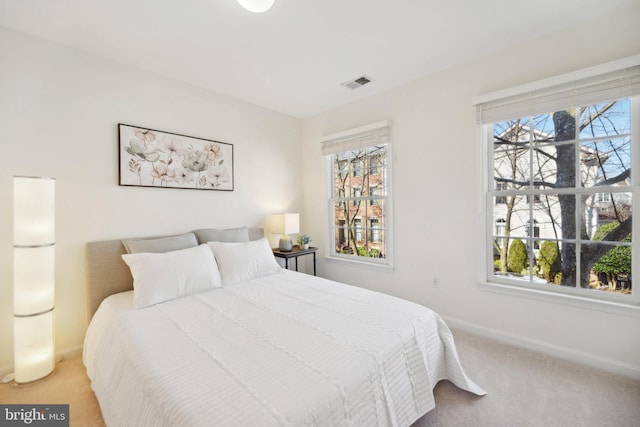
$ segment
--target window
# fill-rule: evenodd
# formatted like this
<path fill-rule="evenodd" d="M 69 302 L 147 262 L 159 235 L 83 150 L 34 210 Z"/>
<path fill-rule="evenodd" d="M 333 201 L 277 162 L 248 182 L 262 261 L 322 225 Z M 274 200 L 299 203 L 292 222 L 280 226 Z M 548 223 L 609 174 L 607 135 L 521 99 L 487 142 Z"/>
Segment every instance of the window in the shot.
<path fill-rule="evenodd" d="M 377 218 L 372 218 L 368 221 L 370 222 L 369 229 L 369 240 L 373 243 L 381 242 L 380 241 L 379 222 Z"/>
<path fill-rule="evenodd" d="M 499 192 L 503 191 L 508 189 L 507 183 L 503 182 L 497 182 L 495 183 L 496 191 Z M 496 205 L 501 204 L 506 204 L 508 199 L 504 196 L 495 196 L 495 203 Z"/>
<path fill-rule="evenodd" d="M 362 202 L 361 193 L 361 185 L 352 188 L 352 195 L 353 195 L 352 199 L 352 203 L 354 207 L 358 207 Z M 358 175 L 353 175 L 356 176 Z"/>
<path fill-rule="evenodd" d="M 528 203 L 540 203 L 540 195 L 538 192 L 534 192 L 534 194 L 532 195 L 528 195 L 527 197 Z M 534 185 L 534 189 L 538 189 L 541 188 L 537 185 Z"/>
<path fill-rule="evenodd" d="M 634 64 L 621 71 L 607 65 L 599 75 L 576 74 L 578 78 L 550 87 L 541 84 L 538 90 L 530 86 L 519 96 L 517 87 L 509 97 L 489 97 L 476 103 L 479 122 L 484 127 L 485 143 L 488 159 L 485 197 L 487 233 L 485 281 L 489 282 L 638 304 L 640 292 L 632 287 L 632 271 L 638 261 L 631 242 L 640 238 L 632 227 L 633 199 L 638 197 L 639 181 L 632 167 L 639 161 L 640 87 L 640 64 Z"/>
<path fill-rule="evenodd" d="M 390 265 L 390 180 L 390 155 L 389 126 L 387 122 L 382 122 L 327 137 L 322 140 L 323 153 L 327 159 L 330 231 L 334 244 L 328 252 L 331 257 L 377 264 Z M 350 170 L 344 170 L 345 166 Z"/>
<path fill-rule="evenodd" d="M 379 198 L 378 189 L 377 185 L 373 186 L 369 186 L 369 194 L 370 198 L 369 199 L 369 204 L 372 206 L 377 205 L 378 203 Z M 372 170 L 371 174 L 377 174 L 377 167 L 375 173 L 373 169 Z"/>
<path fill-rule="evenodd" d="M 362 176 L 362 169 L 361 167 L 362 161 L 360 158 L 356 158 L 351 160 L 353 165 L 353 176 L 356 177 Z"/>
<path fill-rule="evenodd" d="M 527 236 L 533 236 L 533 249 L 540 249 L 540 243 L 539 239 L 540 235 L 540 228 L 537 222 L 537 220 L 534 220 L 532 225 L 530 221 L 529 221 L 527 225 Z"/>

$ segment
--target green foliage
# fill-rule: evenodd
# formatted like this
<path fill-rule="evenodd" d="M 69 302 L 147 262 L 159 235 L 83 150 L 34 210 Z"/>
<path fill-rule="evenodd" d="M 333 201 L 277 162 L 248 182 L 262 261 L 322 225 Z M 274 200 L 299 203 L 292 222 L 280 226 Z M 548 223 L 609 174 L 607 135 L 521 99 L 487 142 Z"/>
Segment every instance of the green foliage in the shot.
<path fill-rule="evenodd" d="M 538 262 L 542 270 L 542 276 L 549 282 L 553 282 L 557 273 L 561 271 L 561 266 L 558 246 L 556 241 L 543 241 L 540 248 L 539 257 Z"/>
<path fill-rule="evenodd" d="M 602 257 L 594 264 L 593 269 L 595 272 L 599 272 L 611 274 L 626 273 L 631 273 L 631 247 L 614 247 Z"/>
<path fill-rule="evenodd" d="M 379 249 L 375 248 L 373 248 L 369 251 L 367 251 L 366 247 L 359 247 L 357 251 L 358 252 L 358 256 L 367 257 L 377 258 L 381 258 L 381 254 Z"/>
<path fill-rule="evenodd" d="M 560 285 L 562 281 L 562 273 L 560 272 L 556 274 L 553 282 L 557 285 Z"/>
<path fill-rule="evenodd" d="M 610 283 L 615 282 L 616 274 L 625 273 L 631 273 L 631 247 L 627 246 L 615 246 L 597 261 L 593 266 L 593 271 L 606 274 Z M 601 240 L 610 232 L 619 226 L 619 222 L 612 222 L 601 226 L 594 234 L 593 240 Z M 627 242 L 631 242 L 631 236 L 629 235 L 621 241 Z"/>
<path fill-rule="evenodd" d="M 533 276 L 538 276 L 539 271 L 539 267 L 537 264 L 533 266 Z M 524 276 L 529 276 L 530 272 L 530 270 L 528 266 L 520 272 Z"/>
<path fill-rule="evenodd" d="M 509 249 L 508 254 L 507 264 L 509 271 L 519 273 L 523 270 L 528 267 L 528 258 L 526 245 L 520 239 L 516 239 L 511 242 Z"/>
<path fill-rule="evenodd" d="M 312 239 L 309 235 L 305 234 L 300 234 L 297 239 L 297 243 L 300 245 L 309 244 L 312 240 Z"/>
<path fill-rule="evenodd" d="M 501 271 L 501 261 L 498 259 L 494 261 L 494 269 L 497 271 Z"/>
<path fill-rule="evenodd" d="M 593 241 L 600 241 L 608 234 L 619 226 L 619 222 L 614 221 L 614 222 L 607 223 L 602 225 L 597 229 L 592 238 Z M 630 236 L 629 236 L 622 241 L 630 242 Z"/>

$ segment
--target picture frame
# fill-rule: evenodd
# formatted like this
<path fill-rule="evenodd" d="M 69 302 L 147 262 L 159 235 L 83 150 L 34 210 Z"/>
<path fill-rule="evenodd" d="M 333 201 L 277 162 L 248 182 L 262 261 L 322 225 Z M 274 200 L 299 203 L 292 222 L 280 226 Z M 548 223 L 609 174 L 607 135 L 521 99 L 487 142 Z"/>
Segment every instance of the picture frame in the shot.
<path fill-rule="evenodd" d="M 119 186 L 126 186 L 227 191 L 234 191 L 234 153 L 232 144 L 143 127 L 119 123 Z"/>

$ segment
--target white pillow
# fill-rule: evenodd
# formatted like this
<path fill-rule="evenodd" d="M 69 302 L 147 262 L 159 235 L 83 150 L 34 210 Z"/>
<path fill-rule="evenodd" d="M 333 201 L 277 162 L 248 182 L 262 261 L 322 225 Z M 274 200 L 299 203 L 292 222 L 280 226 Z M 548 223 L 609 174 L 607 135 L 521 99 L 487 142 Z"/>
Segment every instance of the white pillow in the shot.
<path fill-rule="evenodd" d="M 134 281 L 134 308 L 141 308 L 179 297 L 202 292 L 221 286 L 221 277 L 215 260 L 210 249 L 204 244 L 196 247 L 162 253 L 147 253 L 123 254 L 122 257 L 130 268 Z"/>
<path fill-rule="evenodd" d="M 275 258 L 266 237 L 256 241 L 228 243 L 224 242 L 208 242 L 207 244 L 213 252 L 219 267 L 223 286 L 260 277 L 277 273 L 282 270 Z"/>

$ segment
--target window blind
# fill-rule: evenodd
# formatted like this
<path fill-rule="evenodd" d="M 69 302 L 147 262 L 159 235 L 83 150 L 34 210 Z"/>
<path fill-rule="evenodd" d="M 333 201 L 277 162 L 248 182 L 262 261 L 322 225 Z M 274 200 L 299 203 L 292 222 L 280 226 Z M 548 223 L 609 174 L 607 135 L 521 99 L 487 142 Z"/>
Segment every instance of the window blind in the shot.
<path fill-rule="evenodd" d="M 389 133 L 390 135 L 390 125 L 388 121 L 384 121 L 364 126 L 343 132 L 330 135 L 321 139 L 322 151 L 322 155 L 329 155 L 347 151 L 361 149 L 370 146 L 386 144 L 390 142 Z"/>
<path fill-rule="evenodd" d="M 640 55 L 634 57 L 551 79 L 545 80 L 503 92 L 484 96 L 474 103 L 476 107 L 477 122 L 481 124 L 490 123 L 549 112 L 557 111 L 561 109 L 586 105 L 620 99 L 640 94 Z"/>

